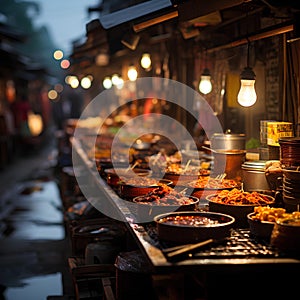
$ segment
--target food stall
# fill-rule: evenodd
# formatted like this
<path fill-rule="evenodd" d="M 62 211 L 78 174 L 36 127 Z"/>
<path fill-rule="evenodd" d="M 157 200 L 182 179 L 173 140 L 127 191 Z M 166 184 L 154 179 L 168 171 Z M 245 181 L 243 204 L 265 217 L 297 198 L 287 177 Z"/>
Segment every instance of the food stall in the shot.
<path fill-rule="evenodd" d="M 247 219 L 250 213 L 254 214 L 255 207 L 272 207 L 286 213 L 285 217 L 295 220 L 299 216 L 285 210 L 282 198 L 278 197 L 278 191 L 269 190 L 269 195 L 254 191 L 244 192 L 242 184 L 243 179 L 228 179 L 216 176 L 211 169 L 213 156 L 199 150 L 202 174 L 191 173 L 188 179 L 181 178 L 181 185 L 167 185 L 163 182 L 163 189 L 176 194 L 177 199 L 185 196 L 185 192 L 189 191 L 187 197 L 196 197 L 200 201 L 182 211 L 172 208 L 167 213 L 167 217 L 179 217 L 179 221 L 171 220 L 167 225 L 162 222 L 164 209 L 152 214 L 155 205 L 149 208 L 147 204 L 135 201 L 138 195 L 129 196 L 121 187 L 125 180 L 119 172 L 120 180 L 116 182 L 109 182 L 105 169 L 111 168 L 108 157 L 112 157 L 112 153 L 105 154 L 97 142 L 94 154 L 90 155 L 90 135 L 82 135 L 70 138 L 73 149 L 73 162 L 86 168 L 85 181 L 96 196 L 91 203 L 112 217 L 124 222 L 135 244 L 149 265 L 153 286 L 159 297 L 166 294 L 173 299 L 183 299 L 192 295 L 196 285 L 199 295 L 202 293 L 211 300 L 221 296 L 225 297 L 237 298 L 247 290 L 247 294 L 254 296 L 258 294 L 265 296 L 292 295 L 297 289 L 294 275 L 299 269 L 299 235 L 289 233 L 289 237 L 283 238 L 274 246 L 271 242 L 271 230 L 267 236 L 260 236 L 261 231 L 255 226 L 260 220 L 253 224 Z M 130 147 L 130 154 L 133 158 L 130 162 L 130 171 L 136 168 L 149 170 L 149 161 L 153 160 L 159 161 L 157 155 L 161 156 L 159 141 L 162 142 L 157 135 L 151 137 L 155 137 L 147 151 Z M 223 192 L 229 200 L 237 195 L 255 198 L 262 200 L 250 205 L 228 205 L 225 209 L 217 210 L 222 204 L 210 205 L 211 197 L 217 198 Z M 141 194 L 140 200 L 150 201 L 151 197 L 157 200 L 157 191 L 160 185 L 153 189 L 143 191 L 143 185 L 139 182 L 135 191 Z M 163 153 L 169 160 L 169 166 L 178 158 L 178 152 Z M 150 172 L 139 176 L 139 171 L 133 175 L 143 180 L 156 178 L 154 173 Z M 188 175 L 187 169 L 194 170 L 189 158 L 181 167 Z M 217 221 L 217 225 L 202 223 L 195 226 L 196 221 L 204 222 L 204 218 Z M 138 219 L 141 215 L 140 206 L 147 207 L 146 219 Z M 192 184 L 202 185 L 202 194 Z M 281 249 L 282 243 L 291 245 Z M 174 149 L 173 144 L 163 149 Z M 147 135 L 144 140 L 140 138 L 144 143 L 151 135 Z M 103 134 L 104 139 L 108 142 L 108 135 Z M 236 213 L 233 209 L 238 206 L 240 210 Z M 235 222 L 240 216 L 242 222 Z M 121 164 L 116 167 L 126 169 Z M 280 290 L 271 287 L 278 285 Z M 181 226 L 188 230 L 183 232 Z M 101 135 L 97 135 L 97 139 L 101 139 Z M 146 185 L 154 187 L 153 183 Z M 235 213 L 235 219 L 230 218 Z M 295 238 L 295 243 L 289 240 Z M 185 205 L 178 204 L 177 208 Z M 164 147 L 168 142 L 164 141 Z"/>

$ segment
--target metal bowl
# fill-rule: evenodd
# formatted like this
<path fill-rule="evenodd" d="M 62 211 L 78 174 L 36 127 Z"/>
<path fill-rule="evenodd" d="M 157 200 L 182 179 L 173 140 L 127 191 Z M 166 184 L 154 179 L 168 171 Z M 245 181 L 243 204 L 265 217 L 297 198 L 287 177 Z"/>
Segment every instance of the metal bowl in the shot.
<path fill-rule="evenodd" d="M 155 202 L 155 203 L 143 201 L 144 197 L 145 196 L 140 196 L 133 198 L 133 202 L 137 204 L 137 209 L 138 219 L 144 222 L 152 222 L 155 216 L 166 213 L 181 211 L 194 211 L 199 203 L 199 199 L 195 197 L 190 196 L 186 197 L 189 198 L 190 202 L 191 203 L 181 204 L 180 203 L 176 204 L 172 201 L 172 204 L 168 204 L 168 196 L 163 197 L 167 200 L 162 200 L 161 204 Z"/>
<path fill-rule="evenodd" d="M 232 226 L 235 221 L 234 217 L 224 214 L 212 212 L 173 212 L 155 216 L 154 221 L 156 222 L 158 234 L 159 239 L 171 242 L 184 244 L 187 243 L 193 243 L 203 241 L 208 239 L 212 239 L 216 240 L 223 239 L 230 235 L 230 230 Z M 215 224 L 211 224 L 195 226 L 168 223 L 163 221 L 167 218 L 201 218 L 215 222 Z"/>
<path fill-rule="evenodd" d="M 152 178 L 151 179 L 156 182 L 152 184 L 147 184 L 147 182 L 145 179 L 145 184 L 139 184 L 135 185 L 129 184 L 125 182 L 119 182 L 118 187 L 119 185 L 119 192 L 121 197 L 125 199 L 129 199 L 131 200 L 136 197 L 147 194 L 158 188 L 161 184 L 164 184 L 170 186 L 172 183 L 172 181 L 163 179 L 159 180 L 154 180 L 156 179 Z"/>
<path fill-rule="evenodd" d="M 293 255 L 299 256 L 300 248 L 300 218 L 284 218 L 278 220 L 275 224 L 272 232 L 270 241 L 271 245 L 276 247 L 280 250 L 286 253 L 289 253 Z"/>
<path fill-rule="evenodd" d="M 109 184 L 111 186 L 117 186 L 120 181 L 121 179 L 122 181 L 122 177 L 131 178 L 129 177 L 137 176 L 142 177 L 151 175 L 151 171 L 146 169 L 141 169 L 135 168 L 129 171 L 132 171 L 130 172 L 129 173 L 127 168 L 107 168 L 109 169 L 105 169 L 104 171 L 106 178 L 107 184 Z"/>
<path fill-rule="evenodd" d="M 275 224 L 275 222 L 263 221 L 259 220 L 255 220 L 252 218 L 256 213 L 254 212 L 247 215 L 247 219 L 249 226 L 251 234 L 252 234 L 256 237 L 260 238 L 265 239 L 268 241 L 269 241 L 272 233 L 273 228 Z"/>
<path fill-rule="evenodd" d="M 170 173 L 166 172 L 164 175 L 164 179 L 171 180 L 173 183 L 173 185 L 184 185 L 188 182 L 191 181 L 196 180 L 199 176 L 195 174 L 182 174 Z"/>
<path fill-rule="evenodd" d="M 255 206 L 259 206 L 259 204 L 258 203 L 252 204 L 226 204 L 215 201 L 214 202 L 214 198 L 218 195 L 217 194 L 213 194 L 206 197 L 209 203 L 209 211 L 222 213 L 230 215 L 234 217 L 236 221 L 235 223 L 235 227 L 247 228 L 249 225 L 247 219 L 247 215 L 253 212 Z M 271 205 L 275 204 L 275 198 L 271 196 L 265 195 L 263 196 L 266 197 L 270 200 L 267 204 L 264 205 Z"/>

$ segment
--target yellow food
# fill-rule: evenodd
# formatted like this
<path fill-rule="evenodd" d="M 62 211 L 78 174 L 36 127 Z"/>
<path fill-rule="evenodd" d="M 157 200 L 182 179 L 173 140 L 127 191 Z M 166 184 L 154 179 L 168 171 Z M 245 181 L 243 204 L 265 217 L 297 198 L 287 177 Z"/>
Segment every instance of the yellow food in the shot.
<path fill-rule="evenodd" d="M 295 211 L 291 213 L 287 213 L 285 209 L 284 208 L 280 208 L 265 206 L 256 206 L 254 209 L 254 213 L 255 213 L 252 217 L 253 220 L 265 221 L 272 222 L 276 222 L 278 219 L 283 218 L 300 219 L 300 213 L 299 211 Z"/>

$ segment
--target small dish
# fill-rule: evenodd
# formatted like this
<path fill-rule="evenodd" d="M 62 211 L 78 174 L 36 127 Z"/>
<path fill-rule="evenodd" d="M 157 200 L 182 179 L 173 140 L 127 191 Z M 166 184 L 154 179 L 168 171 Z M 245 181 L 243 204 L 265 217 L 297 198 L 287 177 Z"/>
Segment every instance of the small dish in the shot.
<path fill-rule="evenodd" d="M 249 226 L 251 234 L 252 234 L 256 237 L 261 238 L 268 240 L 270 239 L 275 222 L 264 221 L 253 219 L 253 216 L 257 213 L 253 212 L 247 215 L 247 219 Z"/>

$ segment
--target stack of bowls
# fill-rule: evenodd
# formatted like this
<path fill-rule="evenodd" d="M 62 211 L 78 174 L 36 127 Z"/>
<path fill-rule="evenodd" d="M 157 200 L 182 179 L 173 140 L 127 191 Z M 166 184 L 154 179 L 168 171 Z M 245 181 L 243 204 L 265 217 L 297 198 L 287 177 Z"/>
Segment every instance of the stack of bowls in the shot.
<path fill-rule="evenodd" d="M 286 138 L 281 138 L 279 139 L 280 149 L 280 158 L 281 164 L 285 166 L 286 167 L 296 166 L 300 166 L 300 137 L 284 137 Z"/>
<path fill-rule="evenodd" d="M 291 167 L 287 168 L 283 168 L 283 201 L 285 204 L 287 211 L 297 211 L 299 210 L 300 202 L 300 167 Z"/>

